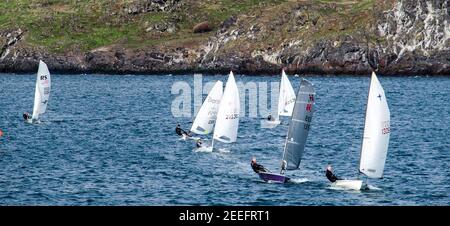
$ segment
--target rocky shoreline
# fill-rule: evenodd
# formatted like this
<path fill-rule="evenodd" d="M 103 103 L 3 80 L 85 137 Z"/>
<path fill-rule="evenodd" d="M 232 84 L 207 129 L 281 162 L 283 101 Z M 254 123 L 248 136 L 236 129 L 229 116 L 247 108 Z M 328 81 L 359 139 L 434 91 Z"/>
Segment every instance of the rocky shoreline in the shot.
<path fill-rule="evenodd" d="M 357 25 L 359 18 L 350 18 L 340 21 L 332 17 L 311 13 L 320 10 L 327 10 L 333 13 L 346 8 L 336 4 L 321 5 L 305 2 L 291 3 L 231 17 L 221 23 L 217 30 L 204 34 L 209 36 L 206 42 L 202 41 L 187 43 L 165 43 L 135 48 L 129 48 L 119 44 L 115 44 L 86 51 L 74 49 L 60 53 L 55 53 L 43 47 L 32 45 L 26 42 L 28 31 L 18 28 L 0 31 L 0 73 L 36 73 L 39 59 L 45 61 L 51 71 L 58 73 L 112 73 L 151 74 L 174 73 L 226 73 L 230 70 L 247 74 L 278 74 L 281 68 L 287 68 L 287 73 L 308 74 L 346 74 L 350 75 L 369 74 L 373 69 L 384 75 L 450 75 L 450 30 L 448 1 L 431 1 L 417 0 L 394 2 L 390 1 L 377 5 L 368 13 L 361 13 L 361 16 L 370 18 L 361 25 Z M 279 10 L 279 14 L 266 14 L 264 10 Z"/>

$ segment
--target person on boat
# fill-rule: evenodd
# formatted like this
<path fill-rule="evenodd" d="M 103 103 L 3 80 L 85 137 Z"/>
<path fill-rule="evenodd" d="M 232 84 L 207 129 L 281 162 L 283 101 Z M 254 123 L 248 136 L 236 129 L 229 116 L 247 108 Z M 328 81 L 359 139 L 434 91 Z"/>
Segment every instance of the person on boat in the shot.
<path fill-rule="evenodd" d="M 284 175 L 286 169 L 287 163 L 284 159 L 282 162 L 280 174 Z"/>
<path fill-rule="evenodd" d="M 23 117 L 25 121 L 32 118 L 30 114 L 28 112 L 24 112 Z"/>
<path fill-rule="evenodd" d="M 332 167 L 330 163 L 327 167 L 326 172 L 326 176 L 330 182 L 334 182 L 338 180 L 342 180 L 336 176 L 332 171 Z"/>
<path fill-rule="evenodd" d="M 182 129 L 181 130 L 180 124 L 177 124 L 177 126 L 175 130 L 176 133 L 180 136 L 184 135 L 183 134 L 189 137 L 190 137 L 190 134 L 185 131 Z"/>
<path fill-rule="evenodd" d="M 202 140 L 200 139 L 198 139 L 196 143 L 197 148 L 203 147 L 202 146 Z"/>
<path fill-rule="evenodd" d="M 272 121 L 273 118 L 272 117 L 270 113 L 269 114 L 267 118 L 268 121 Z"/>
<path fill-rule="evenodd" d="M 251 162 L 251 166 L 254 171 L 254 172 L 259 173 L 264 172 L 268 172 L 268 170 L 263 166 L 259 164 L 257 164 L 256 159 L 257 158 L 253 157 Z"/>

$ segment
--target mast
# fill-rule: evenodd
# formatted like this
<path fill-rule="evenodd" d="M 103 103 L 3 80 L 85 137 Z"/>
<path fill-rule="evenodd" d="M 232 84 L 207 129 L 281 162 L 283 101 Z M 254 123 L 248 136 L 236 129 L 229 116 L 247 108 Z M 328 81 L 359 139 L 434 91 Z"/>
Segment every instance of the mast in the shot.
<path fill-rule="evenodd" d="M 364 118 L 365 120 L 363 130 L 363 136 L 361 144 L 360 153 L 360 158 L 358 168 L 358 175 L 360 174 L 364 174 L 364 173 L 360 171 L 360 168 L 362 156 L 362 151 L 364 140 L 364 129 L 367 122 L 366 123 L 367 117 L 367 112 L 369 101 L 369 97 L 372 84 L 372 80 L 370 77 L 369 87 L 367 95 L 366 109 L 365 111 Z M 372 74 L 374 73 L 372 70 Z"/>
<path fill-rule="evenodd" d="M 285 169 L 283 169 L 284 161 L 285 163 L 284 157 L 286 150 L 288 135 L 286 135 L 284 146 L 282 155 L 282 159 L 280 169 L 280 174 L 281 174 L 285 175 L 284 174 Z"/>

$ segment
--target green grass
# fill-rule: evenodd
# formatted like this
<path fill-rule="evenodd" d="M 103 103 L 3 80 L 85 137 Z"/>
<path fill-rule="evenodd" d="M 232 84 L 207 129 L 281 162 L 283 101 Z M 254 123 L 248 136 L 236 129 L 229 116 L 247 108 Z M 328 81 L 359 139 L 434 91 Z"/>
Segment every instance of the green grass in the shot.
<path fill-rule="evenodd" d="M 52 52 L 87 51 L 101 47 L 117 44 L 130 48 L 139 48 L 147 46 L 187 43 L 204 43 L 214 32 L 195 34 L 191 31 L 194 25 L 203 21 L 209 21 L 215 31 L 223 21 L 232 16 L 244 14 L 253 11 L 258 14 L 258 8 L 266 9 L 264 18 L 278 18 L 280 13 L 287 12 L 296 4 L 303 3 L 290 0 L 212 0 L 206 1 L 186 0 L 178 12 L 151 12 L 129 15 L 122 8 L 139 0 L 107 0 L 103 1 L 89 0 L 3 0 L 0 4 L 0 31 L 13 28 L 21 28 L 26 31 L 25 40 L 30 45 L 43 47 Z M 316 32 L 306 31 L 300 31 L 296 33 L 287 33 L 286 29 L 272 33 L 268 31 L 266 42 L 275 45 L 287 38 L 291 38 L 301 34 L 306 40 L 309 36 L 313 39 L 333 36 L 350 35 L 365 25 L 369 20 L 365 14 L 373 8 L 375 0 L 348 1 L 344 0 L 311 0 L 313 5 L 327 4 L 314 10 L 306 12 L 309 16 L 319 18 L 320 30 Z M 179 18 L 175 33 L 146 32 L 147 28 L 156 24 L 170 23 L 175 20 L 174 15 Z M 337 25 L 338 21 L 345 21 L 346 26 L 345 30 L 339 30 Z"/>
<path fill-rule="evenodd" d="M 205 34 L 192 34 L 192 27 L 196 24 L 205 20 L 209 21 L 216 30 L 221 22 L 233 15 L 243 13 L 257 7 L 261 4 L 265 5 L 282 3 L 282 0 L 244 0 L 240 1 L 226 0 L 199 1 L 187 0 L 180 11 L 171 13 L 165 12 L 152 12 L 130 15 L 123 11 L 123 7 L 137 0 L 102 1 L 88 0 L 81 1 L 69 0 L 3 0 L 0 4 L 0 30 L 15 28 L 21 28 L 26 31 L 26 42 L 32 45 L 44 47 L 53 52 L 61 52 L 73 50 L 87 51 L 100 47 L 119 43 L 131 47 L 141 47 L 147 45 L 154 45 L 166 42 L 181 41 L 206 40 L 213 32 Z M 177 25 L 176 33 L 171 34 L 165 34 L 146 32 L 146 29 L 154 24 L 170 21 L 174 13 L 182 19 Z"/>

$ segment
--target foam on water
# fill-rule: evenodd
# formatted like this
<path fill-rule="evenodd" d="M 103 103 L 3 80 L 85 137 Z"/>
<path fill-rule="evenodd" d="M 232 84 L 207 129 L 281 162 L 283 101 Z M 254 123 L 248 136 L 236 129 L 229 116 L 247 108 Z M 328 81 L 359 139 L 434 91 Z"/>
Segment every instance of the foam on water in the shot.
<path fill-rule="evenodd" d="M 209 146 L 205 146 L 207 145 L 203 146 L 199 148 L 196 148 L 192 151 L 197 152 L 211 152 L 214 150 Z"/>
<path fill-rule="evenodd" d="M 383 190 L 381 188 L 368 184 L 367 185 L 368 190 L 372 190 L 377 191 Z"/>
<path fill-rule="evenodd" d="M 336 186 L 332 186 L 330 185 L 325 188 L 327 189 L 340 191 L 353 192 L 359 193 L 362 191 L 360 190 L 356 190 L 348 188 Z"/>
<path fill-rule="evenodd" d="M 220 153 L 231 153 L 231 150 L 226 148 L 219 148 L 217 151 Z"/>
<path fill-rule="evenodd" d="M 289 182 L 291 182 L 296 184 L 300 184 L 311 181 L 307 178 L 291 178 Z"/>

